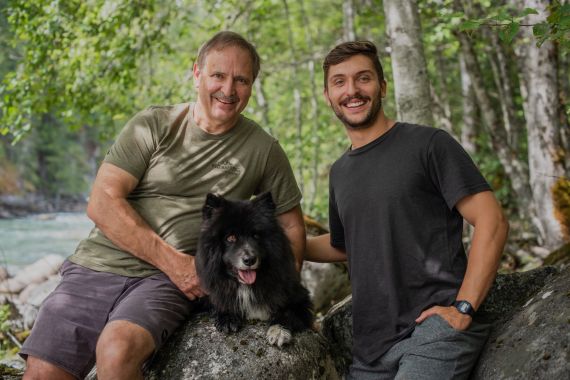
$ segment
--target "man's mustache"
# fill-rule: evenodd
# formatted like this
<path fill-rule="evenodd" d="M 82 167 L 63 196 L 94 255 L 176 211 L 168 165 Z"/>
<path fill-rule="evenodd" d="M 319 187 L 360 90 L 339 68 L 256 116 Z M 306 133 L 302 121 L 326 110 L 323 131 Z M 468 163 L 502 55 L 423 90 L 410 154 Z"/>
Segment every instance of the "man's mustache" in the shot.
<path fill-rule="evenodd" d="M 225 96 L 225 94 L 221 91 L 215 92 L 212 96 L 218 100 L 225 103 L 232 103 L 239 102 L 240 98 L 236 95 Z"/>
<path fill-rule="evenodd" d="M 343 100 L 340 104 L 343 106 L 345 106 L 353 100 L 359 100 L 366 101 L 370 100 L 370 97 L 361 95 L 357 93 L 357 94 L 350 96 Z"/>

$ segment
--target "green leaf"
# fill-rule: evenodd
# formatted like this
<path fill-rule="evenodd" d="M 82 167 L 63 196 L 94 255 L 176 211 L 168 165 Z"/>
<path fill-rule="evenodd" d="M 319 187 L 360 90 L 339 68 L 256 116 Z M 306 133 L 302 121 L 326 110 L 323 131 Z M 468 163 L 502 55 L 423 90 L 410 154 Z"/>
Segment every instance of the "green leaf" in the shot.
<path fill-rule="evenodd" d="M 518 32 L 520 28 L 520 24 L 517 22 L 513 22 L 503 28 L 499 31 L 499 37 L 502 41 L 506 43 L 510 43 Z"/>
<path fill-rule="evenodd" d="M 533 27 L 533 35 L 538 38 L 544 37 L 545 36 L 549 34 L 550 28 L 549 24 L 545 22 L 541 22 L 543 23 L 535 24 Z"/>
<path fill-rule="evenodd" d="M 532 14 L 537 15 L 540 13 L 533 8 L 525 8 L 523 11 L 523 16 L 526 16 Z"/>
<path fill-rule="evenodd" d="M 469 20 L 462 22 L 459 26 L 459 30 L 462 31 L 476 30 L 477 29 L 480 27 L 480 23 L 478 21 L 474 20 Z"/>

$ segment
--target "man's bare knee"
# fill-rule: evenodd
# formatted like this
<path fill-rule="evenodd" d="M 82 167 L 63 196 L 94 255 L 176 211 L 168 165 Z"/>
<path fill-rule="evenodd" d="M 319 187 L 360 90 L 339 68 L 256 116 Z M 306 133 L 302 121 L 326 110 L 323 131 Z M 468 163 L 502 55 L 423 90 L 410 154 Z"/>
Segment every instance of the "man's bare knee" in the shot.
<path fill-rule="evenodd" d="M 24 374 L 22 380 L 76 380 L 75 376 L 61 368 L 55 365 L 33 356 L 28 356 L 26 363 L 26 369 Z"/>
<path fill-rule="evenodd" d="M 148 359 L 154 350 L 155 346 L 153 337 L 147 330 L 133 323 L 126 321 L 112 321 L 103 330 L 97 344 L 96 353 L 96 359 L 98 375 L 102 378 L 106 378 L 105 374 L 109 373 L 117 374 L 121 373 L 134 375 L 134 373 L 138 372 L 146 359 Z"/>

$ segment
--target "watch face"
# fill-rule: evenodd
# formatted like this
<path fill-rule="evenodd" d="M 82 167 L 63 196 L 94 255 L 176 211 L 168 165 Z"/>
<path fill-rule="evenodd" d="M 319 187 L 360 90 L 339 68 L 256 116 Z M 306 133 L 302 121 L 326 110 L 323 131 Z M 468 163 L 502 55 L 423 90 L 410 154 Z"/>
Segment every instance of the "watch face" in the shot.
<path fill-rule="evenodd" d="M 460 313 L 465 314 L 472 316 L 474 312 L 474 311 L 470 303 L 466 301 L 457 301 L 453 304 Z"/>

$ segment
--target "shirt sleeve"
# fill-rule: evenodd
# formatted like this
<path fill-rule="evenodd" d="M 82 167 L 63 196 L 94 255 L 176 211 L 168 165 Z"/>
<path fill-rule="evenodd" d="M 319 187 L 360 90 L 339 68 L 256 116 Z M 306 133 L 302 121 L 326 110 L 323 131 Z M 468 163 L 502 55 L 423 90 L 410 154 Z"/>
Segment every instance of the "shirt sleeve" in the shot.
<path fill-rule="evenodd" d="M 278 142 L 275 140 L 270 149 L 260 185 L 258 187 L 256 194 L 260 194 L 266 192 L 271 192 L 273 200 L 276 206 L 276 214 L 278 215 L 288 211 L 299 204 L 302 197 L 290 164 L 288 159 L 284 151 Z"/>
<path fill-rule="evenodd" d="M 136 115 L 126 124 L 109 150 L 104 158 L 104 162 L 110 163 L 130 173 L 139 180 L 141 179 L 148 167 L 151 158 L 157 147 L 157 140 L 151 124 L 152 116 L 147 113 L 150 111 L 142 111 Z"/>
<path fill-rule="evenodd" d="M 432 137 L 428 149 L 428 162 L 430 178 L 433 183 L 442 195 L 449 209 L 453 209 L 460 200 L 466 196 L 474 194 L 479 192 L 492 190 L 491 188 L 477 168 L 468 154 L 454 138 L 446 132 L 442 130 L 438 130 Z"/>
<path fill-rule="evenodd" d="M 331 246 L 344 250 L 345 250 L 345 245 L 344 228 L 339 216 L 338 210 L 334 194 L 334 190 L 331 181 L 329 184 L 329 219 L 330 241 Z"/>

